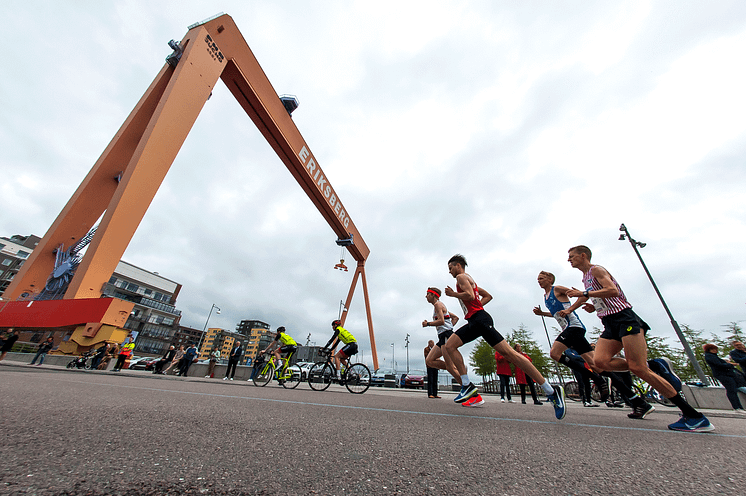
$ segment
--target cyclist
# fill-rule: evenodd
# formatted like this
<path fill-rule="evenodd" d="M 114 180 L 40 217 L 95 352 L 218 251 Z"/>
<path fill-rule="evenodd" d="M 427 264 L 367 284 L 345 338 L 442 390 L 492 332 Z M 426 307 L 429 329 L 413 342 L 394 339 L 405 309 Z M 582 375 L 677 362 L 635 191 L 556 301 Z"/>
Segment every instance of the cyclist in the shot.
<path fill-rule="evenodd" d="M 337 378 L 340 378 L 340 364 L 343 363 L 347 367 L 349 358 L 358 353 L 358 346 L 355 337 L 347 330 L 341 326 L 341 320 L 334 320 L 331 325 L 334 331 L 333 335 L 324 347 L 323 350 L 333 350 L 340 341 L 345 345 L 332 357 L 335 366 Z"/>
<path fill-rule="evenodd" d="M 275 339 L 261 352 L 266 353 L 270 348 L 274 347 L 273 354 L 276 360 L 276 363 L 282 363 L 283 354 L 289 358 L 297 349 L 297 344 L 295 340 L 285 332 L 285 326 L 281 326 L 276 329 Z M 278 372 L 278 376 L 283 376 L 289 363 L 285 363 L 282 369 Z"/>

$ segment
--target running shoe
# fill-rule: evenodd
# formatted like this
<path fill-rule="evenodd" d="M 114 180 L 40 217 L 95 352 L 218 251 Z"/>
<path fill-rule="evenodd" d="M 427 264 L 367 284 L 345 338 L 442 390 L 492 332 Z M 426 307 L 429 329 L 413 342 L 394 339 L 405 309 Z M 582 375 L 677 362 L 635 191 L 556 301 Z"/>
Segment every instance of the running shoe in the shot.
<path fill-rule="evenodd" d="M 483 405 L 485 402 L 483 398 L 482 398 L 480 394 L 477 394 L 472 397 L 461 404 L 462 407 L 477 407 Z"/>
<path fill-rule="evenodd" d="M 566 414 L 564 388 L 555 388 L 554 394 L 548 395 L 547 398 L 554 408 L 555 412 L 555 415 L 558 420 L 562 420 Z"/>
<path fill-rule="evenodd" d="M 673 370 L 672 365 L 669 359 L 664 357 L 653 359 L 648 361 L 648 366 L 655 364 L 651 369 L 663 377 L 677 392 L 681 392 L 682 388 L 682 383 L 680 379 Z"/>
<path fill-rule="evenodd" d="M 671 430 L 689 432 L 704 432 L 713 431 L 714 427 L 705 416 L 696 419 L 682 416 L 678 421 L 667 426 Z"/>
<path fill-rule="evenodd" d="M 462 387 L 458 395 L 455 397 L 454 402 L 458 403 L 462 403 L 478 393 L 476 386 L 471 382 L 466 386 L 462 386 Z"/>
<path fill-rule="evenodd" d="M 584 402 L 583 406 L 586 407 L 599 407 L 599 405 L 591 402 Z"/>
<path fill-rule="evenodd" d="M 653 406 L 647 403 L 637 406 L 633 407 L 633 412 L 628 414 L 628 418 L 633 419 L 644 419 L 647 415 L 655 410 Z"/>
<path fill-rule="evenodd" d="M 599 402 L 605 402 L 609 398 L 610 392 L 608 384 L 606 379 L 602 377 L 602 381 L 596 382 L 600 397 Z"/>

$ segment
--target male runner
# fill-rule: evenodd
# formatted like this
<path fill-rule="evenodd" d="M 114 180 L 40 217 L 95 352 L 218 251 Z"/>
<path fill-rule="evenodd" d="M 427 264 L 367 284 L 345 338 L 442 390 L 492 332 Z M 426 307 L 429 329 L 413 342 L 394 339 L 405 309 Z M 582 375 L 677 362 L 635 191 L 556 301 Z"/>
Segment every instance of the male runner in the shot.
<path fill-rule="evenodd" d="M 591 264 L 591 251 L 587 246 L 580 245 L 570 249 L 568 262 L 583 273 L 584 290 L 570 289 L 565 295 L 578 300 L 568 308 L 560 311 L 560 315 L 565 316 L 585 304 L 584 308 L 590 312 L 595 311 L 604 326 L 604 330 L 597 342 L 594 358 L 595 365 L 605 371 L 624 371 L 628 370 L 649 384 L 681 410 L 682 416 L 678 421 L 668 426 L 670 430 L 685 431 L 711 431 L 715 429 L 707 418 L 687 403 L 671 384 L 675 379 L 672 372 L 664 365 L 666 379 L 655 373 L 648 366 L 645 333 L 650 327 L 636 315 L 618 283 L 606 269 L 600 266 Z M 633 413 L 629 414 L 630 418 L 642 419 L 655 408 L 646 404 L 639 397 L 631 399 L 633 406 Z M 614 356 L 624 349 L 625 358 Z M 593 305 L 586 303 L 590 299 Z"/>
<path fill-rule="evenodd" d="M 461 383 L 461 376 L 448 355 L 444 348 L 447 341 L 453 333 L 453 329 L 455 325 L 459 320 L 457 316 L 449 313 L 444 303 L 440 300 L 441 292 L 438 288 L 432 287 L 428 287 L 426 294 L 426 300 L 433 305 L 434 309 L 432 321 L 423 320 L 422 325 L 424 327 L 432 326 L 436 327 L 438 337 L 438 341 L 426 358 L 426 366 L 429 367 L 448 371 L 460 385 Z M 478 393 L 461 404 L 463 406 L 471 407 L 484 404 L 483 398 Z"/>
<path fill-rule="evenodd" d="M 344 344 L 341 350 L 332 357 L 334 362 L 337 378 L 340 379 L 340 367 L 343 362 L 347 367 L 349 357 L 350 357 L 358 353 L 358 345 L 354 336 L 347 330 L 341 326 L 341 320 L 334 320 L 331 324 L 334 331 L 333 335 L 323 348 L 333 350 L 340 341 Z"/>
<path fill-rule="evenodd" d="M 456 254 L 448 262 L 449 273 L 456 279 L 456 290 L 446 286 L 445 294 L 458 299 L 465 313 L 466 325 L 458 329 L 447 341 L 446 350 L 461 376 L 463 386 L 454 401 L 460 404 L 477 394 L 477 388 L 469 380 L 466 367 L 458 348 L 480 337 L 484 338 L 487 343 L 509 361 L 521 369 L 541 387 L 554 407 L 556 419 L 564 419 L 565 412 L 564 392 L 562 388 L 555 390 L 528 359 L 518 353 L 505 341 L 503 337 L 494 327 L 492 318 L 482 306 L 492 300 L 492 296 L 483 288 L 477 286 L 472 277 L 464 271 L 467 264 L 464 255 Z"/>

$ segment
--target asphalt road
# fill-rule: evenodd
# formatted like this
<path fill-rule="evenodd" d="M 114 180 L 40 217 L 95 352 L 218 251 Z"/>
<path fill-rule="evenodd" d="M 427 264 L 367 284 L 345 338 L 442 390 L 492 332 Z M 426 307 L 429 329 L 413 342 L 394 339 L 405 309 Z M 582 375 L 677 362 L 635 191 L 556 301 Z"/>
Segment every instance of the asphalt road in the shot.
<path fill-rule="evenodd" d="M 504 403 L 487 395 L 485 407 L 467 408 L 454 404 L 452 393 L 437 401 L 422 392 L 375 389 L 356 396 L 335 385 L 325 392 L 314 392 L 305 383 L 290 391 L 273 384 L 261 389 L 245 382 L 154 376 L 146 372 L 106 373 L 15 365 L 0 363 L 0 414 L 3 428 L 0 437 L 0 494 L 71 495 L 236 494 L 405 495 L 666 494 L 684 495 L 745 494 L 746 418 L 710 417 L 717 431 L 696 434 L 668 431 L 666 426 L 678 418 L 673 410 L 661 406 L 648 419 L 635 421 L 626 418 L 627 409 L 586 408 L 571 402 L 565 420 L 555 421 L 552 407 Z"/>

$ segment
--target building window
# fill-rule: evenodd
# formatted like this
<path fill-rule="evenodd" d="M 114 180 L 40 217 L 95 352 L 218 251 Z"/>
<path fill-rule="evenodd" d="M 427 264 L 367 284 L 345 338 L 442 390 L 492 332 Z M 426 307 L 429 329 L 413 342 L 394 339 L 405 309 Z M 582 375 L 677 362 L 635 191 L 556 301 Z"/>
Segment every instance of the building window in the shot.
<path fill-rule="evenodd" d="M 127 283 L 126 289 L 129 291 L 133 292 L 137 292 L 139 290 L 139 286 L 137 284 L 131 283 Z"/>
<path fill-rule="evenodd" d="M 24 259 L 28 257 L 30 253 L 20 250 L 17 252 L 17 256 L 20 258 L 24 258 Z"/>
<path fill-rule="evenodd" d="M 145 295 L 150 296 L 152 294 L 152 290 L 147 288 L 144 291 L 144 293 Z"/>
<path fill-rule="evenodd" d="M 12 260 L 7 258 L 2 261 L 2 265 L 6 266 L 10 266 L 12 262 Z"/>
<path fill-rule="evenodd" d="M 109 281 L 110 284 L 115 285 L 117 281 L 117 278 L 114 276 L 112 276 Z"/>

